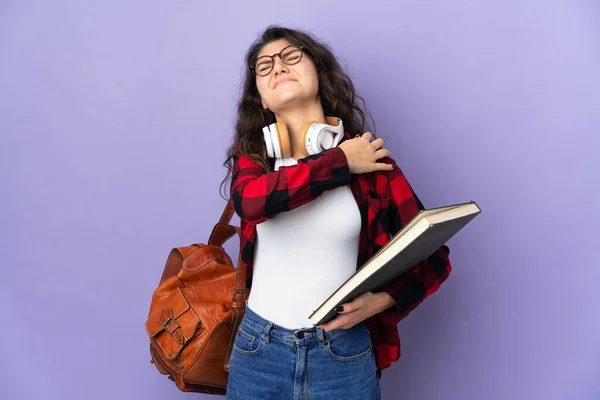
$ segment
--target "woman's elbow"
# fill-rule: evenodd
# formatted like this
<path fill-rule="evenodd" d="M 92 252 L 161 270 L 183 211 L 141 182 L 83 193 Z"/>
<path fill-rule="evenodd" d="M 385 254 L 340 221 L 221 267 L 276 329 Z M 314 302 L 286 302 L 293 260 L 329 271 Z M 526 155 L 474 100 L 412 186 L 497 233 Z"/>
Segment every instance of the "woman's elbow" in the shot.
<path fill-rule="evenodd" d="M 255 225 L 265 221 L 267 218 L 264 214 L 264 206 L 253 206 L 251 202 L 247 199 L 244 199 L 240 192 L 234 191 L 232 195 L 234 210 L 239 218 L 250 224 L 254 224 Z"/>

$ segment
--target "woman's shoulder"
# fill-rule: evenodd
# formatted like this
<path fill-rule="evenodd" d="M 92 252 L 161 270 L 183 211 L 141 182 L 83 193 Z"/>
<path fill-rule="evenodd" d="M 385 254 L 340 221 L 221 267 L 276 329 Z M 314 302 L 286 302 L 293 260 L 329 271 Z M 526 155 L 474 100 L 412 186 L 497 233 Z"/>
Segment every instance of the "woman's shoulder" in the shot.
<path fill-rule="evenodd" d="M 374 192 L 381 197 L 385 197 L 389 192 L 390 186 L 394 184 L 396 178 L 404 176 L 400 168 L 392 157 L 386 157 L 378 160 L 378 162 L 395 165 L 393 170 L 376 171 L 369 173 L 355 176 L 358 180 L 362 180 L 368 187 L 370 192 Z"/>

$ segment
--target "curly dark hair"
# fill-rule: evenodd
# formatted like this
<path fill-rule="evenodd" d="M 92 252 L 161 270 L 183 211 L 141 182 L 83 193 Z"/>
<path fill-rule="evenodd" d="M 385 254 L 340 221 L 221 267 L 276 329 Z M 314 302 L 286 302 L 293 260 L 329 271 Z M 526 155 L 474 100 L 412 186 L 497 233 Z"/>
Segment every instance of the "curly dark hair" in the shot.
<path fill-rule="evenodd" d="M 245 79 L 243 83 L 242 94 L 237 106 L 237 119 L 233 143 L 227 150 L 226 159 L 223 164 L 227 169 L 227 174 L 221 183 L 220 189 L 221 195 L 224 199 L 228 199 L 224 190 L 233 170 L 233 157 L 237 154 L 246 156 L 257 162 L 268 173 L 270 169 L 262 129 L 265 126 L 276 122 L 275 115 L 269 110 L 262 107 L 261 99 L 256 84 L 256 77 L 254 72 L 250 67 L 256 60 L 258 54 L 265 45 L 280 39 L 285 39 L 292 44 L 304 47 L 305 54 L 315 63 L 319 82 L 318 91 L 325 115 L 338 117 L 343 121 L 345 131 L 352 135 L 364 133 L 366 126 L 366 115 L 374 123 L 367 111 L 363 98 L 358 95 L 350 78 L 338 62 L 329 46 L 305 32 L 278 26 L 269 26 L 250 47 L 245 56 Z"/>

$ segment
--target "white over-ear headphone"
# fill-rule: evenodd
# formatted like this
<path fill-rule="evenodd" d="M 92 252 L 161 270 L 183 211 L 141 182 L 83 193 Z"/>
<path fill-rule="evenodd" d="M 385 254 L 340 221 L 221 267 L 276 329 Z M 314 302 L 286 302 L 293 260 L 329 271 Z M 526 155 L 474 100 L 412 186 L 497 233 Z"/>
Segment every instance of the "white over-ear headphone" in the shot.
<path fill-rule="evenodd" d="M 303 152 L 309 155 L 321 153 L 319 152 L 336 147 L 343 137 L 344 131 L 342 120 L 335 117 L 326 117 L 327 124 L 315 121 L 310 121 L 304 124 L 301 128 L 298 137 L 298 147 Z M 287 127 L 284 122 L 277 122 L 263 128 L 264 138 L 267 150 L 268 157 L 273 158 L 284 158 L 291 157 L 292 153 L 292 149 Z"/>

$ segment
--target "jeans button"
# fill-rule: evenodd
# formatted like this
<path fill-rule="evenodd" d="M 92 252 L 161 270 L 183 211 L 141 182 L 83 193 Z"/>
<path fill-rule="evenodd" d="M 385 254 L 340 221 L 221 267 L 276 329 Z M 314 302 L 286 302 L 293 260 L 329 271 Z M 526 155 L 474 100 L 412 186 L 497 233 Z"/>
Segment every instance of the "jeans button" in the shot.
<path fill-rule="evenodd" d="M 298 339 L 302 339 L 308 336 L 310 336 L 311 333 L 306 331 L 302 331 L 304 332 L 299 332 L 295 334 L 296 338 Z"/>

